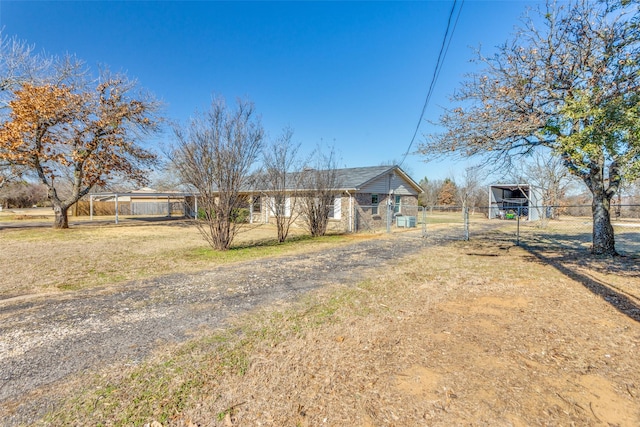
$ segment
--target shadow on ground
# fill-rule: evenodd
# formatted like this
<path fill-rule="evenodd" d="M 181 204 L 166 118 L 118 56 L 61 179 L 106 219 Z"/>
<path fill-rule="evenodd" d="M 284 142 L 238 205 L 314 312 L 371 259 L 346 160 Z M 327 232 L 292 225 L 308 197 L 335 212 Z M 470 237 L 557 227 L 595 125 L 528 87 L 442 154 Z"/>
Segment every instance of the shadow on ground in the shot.
<path fill-rule="evenodd" d="M 552 243 L 543 237 L 530 237 L 525 241 L 520 241 L 520 246 L 529 252 L 532 256 L 532 261 L 552 266 L 568 277 L 580 283 L 592 293 L 601 297 L 617 310 L 634 320 L 640 322 L 640 267 L 636 256 L 598 256 L 592 254 L 572 236 L 554 236 Z"/>

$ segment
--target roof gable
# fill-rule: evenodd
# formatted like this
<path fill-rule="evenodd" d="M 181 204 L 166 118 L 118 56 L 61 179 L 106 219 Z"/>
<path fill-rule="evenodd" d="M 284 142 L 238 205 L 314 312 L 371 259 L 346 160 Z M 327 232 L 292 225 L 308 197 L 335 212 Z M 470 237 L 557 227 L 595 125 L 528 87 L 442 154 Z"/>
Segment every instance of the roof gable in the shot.
<path fill-rule="evenodd" d="M 363 167 L 353 168 L 337 169 L 337 176 L 340 187 L 344 189 L 352 189 L 356 190 L 361 188 L 368 183 L 373 181 L 379 177 L 384 175 L 391 171 L 394 167 L 390 166 L 373 166 L 371 167 Z"/>
<path fill-rule="evenodd" d="M 338 169 L 339 188 L 346 190 L 353 190 L 357 191 L 365 187 L 371 183 L 390 173 L 394 173 L 398 175 L 419 193 L 423 192 L 422 188 L 408 175 L 397 165 L 390 166 L 379 166 L 352 168 Z"/>

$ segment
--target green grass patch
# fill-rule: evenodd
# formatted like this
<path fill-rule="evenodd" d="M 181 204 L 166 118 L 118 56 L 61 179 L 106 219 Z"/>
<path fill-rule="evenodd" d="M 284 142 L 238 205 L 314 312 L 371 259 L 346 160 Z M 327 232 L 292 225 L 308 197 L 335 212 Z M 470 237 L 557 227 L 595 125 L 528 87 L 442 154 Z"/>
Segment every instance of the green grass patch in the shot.
<path fill-rule="evenodd" d="M 426 219 L 426 224 L 434 224 L 457 223 L 463 223 L 464 219 L 463 214 L 459 212 L 453 213 L 430 213 L 427 210 Z M 422 218 L 419 219 L 422 220 Z"/>
<path fill-rule="evenodd" d="M 180 254 L 175 252 L 174 255 L 183 257 L 188 260 L 200 260 L 209 261 L 222 264 L 258 258 L 276 256 L 298 251 L 305 248 L 312 248 L 320 244 L 337 244 L 345 242 L 346 238 L 341 235 L 331 235 L 315 238 L 308 236 L 298 236 L 281 243 L 274 239 L 264 240 L 253 242 L 246 242 L 232 246 L 228 251 L 221 251 L 215 250 L 209 247 L 200 247 L 191 249 Z"/>

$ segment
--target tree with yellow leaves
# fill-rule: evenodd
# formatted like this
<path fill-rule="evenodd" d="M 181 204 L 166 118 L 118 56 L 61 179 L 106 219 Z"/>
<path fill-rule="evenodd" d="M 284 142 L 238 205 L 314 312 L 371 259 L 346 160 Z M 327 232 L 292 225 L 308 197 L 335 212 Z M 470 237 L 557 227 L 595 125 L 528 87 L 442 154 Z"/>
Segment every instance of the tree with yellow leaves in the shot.
<path fill-rule="evenodd" d="M 139 137 L 157 130 L 158 121 L 155 117 L 157 103 L 147 96 L 135 93 L 136 84 L 123 77 L 104 74 L 95 88 L 73 81 L 69 83 L 43 82 L 20 82 L 11 91 L 7 117 L 0 125 L 0 161 L 30 171 L 47 187 L 49 199 L 53 205 L 55 216 L 54 228 L 68 228 L 67 210 L 95 186 L 103 186 L 115 178 L 124 178 L 145 184 L 148 170 L 156 161 L 156 155 L 137 144 Z"/>

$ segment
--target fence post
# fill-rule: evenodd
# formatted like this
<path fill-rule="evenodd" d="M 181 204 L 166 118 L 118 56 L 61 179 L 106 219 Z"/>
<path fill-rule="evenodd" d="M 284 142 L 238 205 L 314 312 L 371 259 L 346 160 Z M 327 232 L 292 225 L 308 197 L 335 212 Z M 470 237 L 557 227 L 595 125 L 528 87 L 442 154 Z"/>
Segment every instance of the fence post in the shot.
<path fill-rule="evenodd" d="M 427 219 L 426 211 L 426 207 L 422 207 L 422 237 L 425 238 L 427 237 L 426 218 Z"/>

